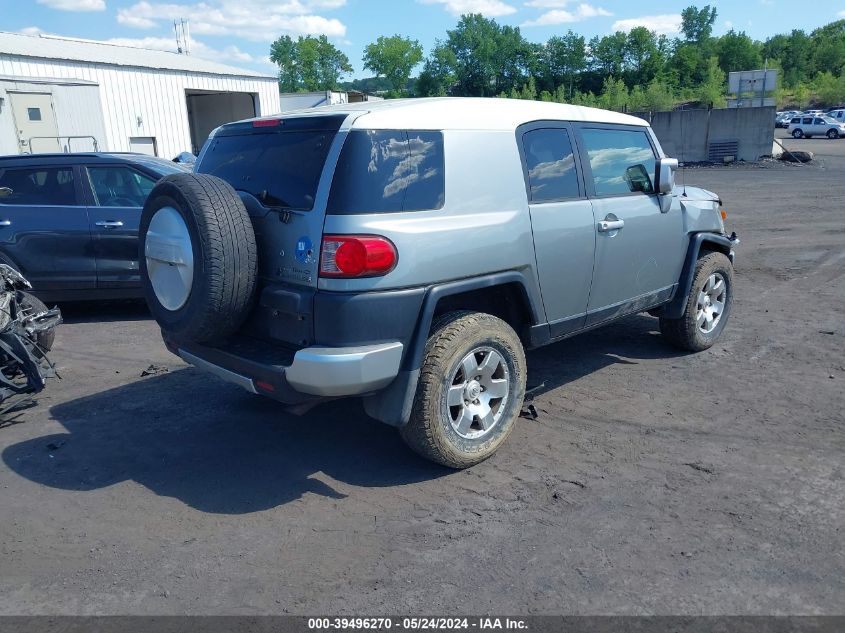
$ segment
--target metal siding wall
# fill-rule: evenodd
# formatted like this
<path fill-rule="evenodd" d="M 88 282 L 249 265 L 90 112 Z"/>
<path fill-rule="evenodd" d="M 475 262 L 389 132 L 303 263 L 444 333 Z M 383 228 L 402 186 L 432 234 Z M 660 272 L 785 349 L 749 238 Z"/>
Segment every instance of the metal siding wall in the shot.
<path fill-rule="evenodd" d="M 129 137 L 155 137 L 159 156 L 169 158 L 189 149 L 191 146 L 185 89 L 252 93 L 258 95 L 259 115 L 279 113 L 280 109 L 277 82 L 271 79 L 246 78 L 197 74 L 185 72 L 110 66 L 97 64 L 56 60 L 33 60 L 0 54 L 0 74 L 21 77 L 37 77 L 63 79 L 83 79 L 98 83 L 106 141 L 102 149 L 109 151 L 129 151 Z M 136 122 L 139 115 L 142 119 L 141 126 Z"/>

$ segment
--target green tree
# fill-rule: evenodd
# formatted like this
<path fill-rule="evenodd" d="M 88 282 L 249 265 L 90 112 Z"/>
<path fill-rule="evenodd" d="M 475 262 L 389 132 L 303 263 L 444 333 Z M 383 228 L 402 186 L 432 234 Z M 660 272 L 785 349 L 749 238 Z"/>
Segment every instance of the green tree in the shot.
<path fill-rule="evenodd" d="M 845 76 L 836 77 L 830 72 L 818 73 L 813 83 L 814 90 L 818 99 L 822 104 L 831 106 L 841 104 L 845 99 Z"/>
<path fill-rule="evenodd" d="M 553 90 L 560 86 L 566 86 L 571 95 L 574 89 L 576 77 L 585 70 L 587 62 L 587 51 L 585 38 L 570 30 L 563 36 L 552 36 L 542 48 L 540 54 L 542 75 L 545 85 Z"/>
<path fill-rule="evenodd" d="M 378 76 L 383 76 L 388 80 L 394 93 L 401 94 L 405 89 L 412 71 L 423 60 L 423 49 L 418 41 L 398 35 L 390 37 L 380 36 L 376 42 L 370 44 L 365 48 L 363 60 L 364 68 L 372 70 Z"/>
<path fill-rule="evenodd" d="M 793 97 L 799 109 L 806 109 L 810 101 L 810 92 L 809 88 L 805 83 L 801 82 L 795 88 Z"/>
<path fill-rule="evenodd" d="M 623 111 L 628 105 L 630 95 L 628 89 L 623 80 L 615 78 L 611 76 L 605 80 L 602 93 L 598 99 L 599 107 L 610 110 Z"/>
<path fill-rule="evenodd" d="M 438 41 L 424 64 L 423 69 L 416 81 L 414 91 L 416 96 L 448 96 L 456 82 L 455 70 L 457 63 L 455 55 L 447 45 Z"/>
<path fill-rule="evenodd" d="M 353 71 L 347 56 L 330 42 L 324 34 L 318 37 L 311 36 L 301 37 L 294 41 L 290 36 L 282 36 L 271 45 L 270 59 L 279 66 L 279 80 L 280 90 L 287 92 L 327 90 L 338 89 L 342 76 Z"/>
<path fill-rule="evenodd" d="M 596 36 L 590 40 L 589 46 L 591 54 L 592 68 L 604 75 L 621 76 L 626 59 L 627 37 L 626 33 L 619 31 L 613 34 L 601 37 Z"/>
<path fill-rule="evenodd" d="M 493 96 L 522 86 L 527 78 L 529 67 L 534 63 L 533 56 L 535 49 L 524 39 L 518 27 L 502 26 L 492 19 L 488 19 L 479 14 L 462 15 L 455 29 L 448 31 L 446 44 L 454 56 L 454 74 L 456 78 L 455 94 L 463 96 Z"/>
<path fill-rule="evenodd" d="M 656 34 L 641 26 L 633 28 L 627 35 L 624 51 L 624 61 L 626 68 L 626 76 L 630 85 L 647 84 L 662 70 L 665 63 L 665 56 Z"/>
<path fill-rule="evenodd" d="M 743 32 L 736 33 L 733 29 L 718 39 L 716 46 L 716 52 L 720 66 L 725 73 L 737 71 L 758 69 L 762 67 L 761 45 Z"/>
<path fill-rule="evenodd" d="M 711 8 L 709 4 L 700 9 L 694 6 L 688 7 L 682 11 L 681 15 L 682 19 L 681 31 L 687 41 L 700 44 L 710 39 L 715 21 L 717 17 L 717 10 L 715 6 Z"/>
<path fill-rule="evenodd" d="M 664 111 L 671 110 L 675 103 L 675 95 L 672 87 L 658 79 L 654 79 L 648 85 L 643 94 L 643 102 L 640 108 L 651 111 Z"/>
<path fill-rule="evenodd" d="M 711 106 L 715 108 L 724 107 L 725 103 L 726 76 L 719 65 L 718 58 L 714 56 L 708 60 L 704 79 L 697 89 L 697 97 L 700 103 L 705 106 Z"/>

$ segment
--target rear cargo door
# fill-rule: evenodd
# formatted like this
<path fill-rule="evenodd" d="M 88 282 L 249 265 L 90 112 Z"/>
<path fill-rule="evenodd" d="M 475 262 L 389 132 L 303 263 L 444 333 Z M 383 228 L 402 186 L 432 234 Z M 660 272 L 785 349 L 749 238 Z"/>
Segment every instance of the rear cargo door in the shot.
<path fill-rule="evenodd" d="M 329 115 L 250 121 L 225 126 L 209 139 L 198 160 L 196 171 L 216 176 L 228 182 L 239 194 L 252 219 L 259 251 L 259 276 L 262 284 L 283 283 L 312 288 L 317 286 L 320 243 L 330 178 L 323 178 L 324 171 L 331 172 L 339 151 L 339 133 L 347 114 Z"/>

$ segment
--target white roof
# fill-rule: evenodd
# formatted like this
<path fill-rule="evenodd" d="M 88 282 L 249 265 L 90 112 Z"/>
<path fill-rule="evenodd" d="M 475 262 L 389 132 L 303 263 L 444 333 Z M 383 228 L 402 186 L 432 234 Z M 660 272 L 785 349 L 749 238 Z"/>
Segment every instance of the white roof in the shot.
<path fill-rule="evenodd" d="M 445 98 L 400 99 L 327 106 L 285 112 L 283 116 L 313 115 L 334 112 L 364 112 L 353 124 L 353 128 L 378 129 L 461 129 L 512 130 L 524 123 L 540 120 L 555 120 L 648 126 L 645 120 L 618 112 L 572 105 L 535 101 L 494 98 Z"/>
<path fill-rule="evenodd" d="M 0 32 L 0 56 L 16 56 L 52 60 L 73 61 L 155 69 L 162 69 L 196 73 L 255 78 L 259 79 L 278 80 L 275 76 L 266 75 L 255 71 L 246 70 L 202 59 L 191 55 L 132 47 L 88 40 L 80 40 L 48 35 L 29 35 L 14 33 Z"/>

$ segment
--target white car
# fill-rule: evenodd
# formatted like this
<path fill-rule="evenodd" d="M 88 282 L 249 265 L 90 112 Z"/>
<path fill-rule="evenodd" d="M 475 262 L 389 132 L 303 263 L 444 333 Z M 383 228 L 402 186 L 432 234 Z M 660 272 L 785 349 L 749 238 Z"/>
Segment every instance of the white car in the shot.
<path fill-rule="evenodd" d="M 813 136 L 826 136 L 831 139 L 839 138 L 845 136 L 845 124 L 827 116 L 812 116 L 802 115 L 791 120 L 788 131 L 795 139 L 806 138 L 810 138 Z"/>
<path fill-rule="evenodd" d="M 836 120 L 841 123 L 845 123 L 845 109 L 838 109 L 830 111 L 825 115 Z"/>

